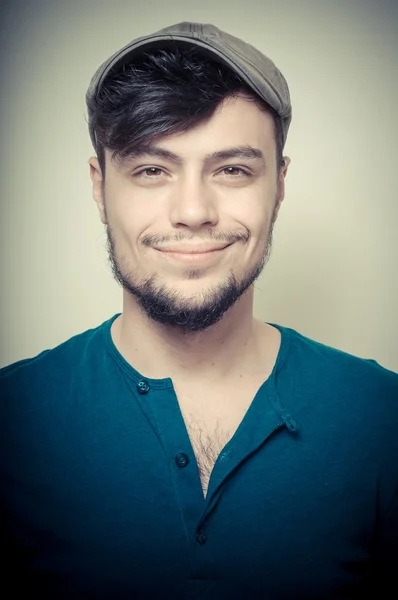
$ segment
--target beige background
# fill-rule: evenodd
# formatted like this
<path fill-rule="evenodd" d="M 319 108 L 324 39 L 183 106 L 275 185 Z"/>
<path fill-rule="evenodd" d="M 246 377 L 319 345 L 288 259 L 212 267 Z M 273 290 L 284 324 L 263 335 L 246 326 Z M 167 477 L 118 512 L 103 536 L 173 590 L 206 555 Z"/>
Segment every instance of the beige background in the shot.
<path fill-rule="evenodd" d="M 107 319 L 121 309 L 121 291 L 108 272 L 105 238 L 91 195 L 87 159 L 92 151 L 86 127 L 84 95 L 94 69 L 110 54 L 135 37 L 183 20 L 209 21 L 250 42 L 272 57 L 290 82 L 294 116 L 286 150 L 292 159 L 287 185 L 287 196 L 276 226 L 272 258 L 257 286 L 256 314 L 267 321 L 293 327 L 308 336 L 357 355 L 374 358 L 388 368 L 398 371 L 397 227 L 398 223 L 397 143 L 398 125 L 398 2 L 378 0 L 304 0 L 268 1 L 184 0 L 76 1 L 14 0 L 2 5 L 1 86 L 1 366 L 33 355 Z"/>

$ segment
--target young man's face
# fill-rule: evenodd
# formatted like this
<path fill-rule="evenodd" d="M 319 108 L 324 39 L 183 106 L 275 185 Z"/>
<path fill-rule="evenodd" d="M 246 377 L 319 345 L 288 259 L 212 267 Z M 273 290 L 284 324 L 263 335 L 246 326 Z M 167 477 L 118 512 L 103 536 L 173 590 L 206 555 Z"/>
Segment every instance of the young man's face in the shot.
<path fill-rule="evenodd" d="M 191 331 L 203 329 L 217 321 L 259 275 L 269 255 L 273 226 L 284 195 L 284 182 L 287 166 L 278 174 L 272 116 L 259 109 L 253 101 L 239 97 L 225 101 L 208 122 L 187 132 L 162 138 L 151 144 L 149 152 L 129 157 L 122 162 L 112 160 L 110 152 L 106 154 L 106 177 L 103 183 L 97 159 L 90 160 L 95 199 L 99 207 L 102 221 L 107 225 L 109 249 L 114 271 L 125 290 L 135 297 L 150 317 L 170 325 L 180 325 Z"/>

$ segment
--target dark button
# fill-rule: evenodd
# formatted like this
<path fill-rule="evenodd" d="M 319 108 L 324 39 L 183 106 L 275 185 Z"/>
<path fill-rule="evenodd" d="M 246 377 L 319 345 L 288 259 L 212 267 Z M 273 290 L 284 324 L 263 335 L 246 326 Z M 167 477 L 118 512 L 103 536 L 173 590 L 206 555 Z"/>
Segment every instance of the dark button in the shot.
<path fill-rule="evenodd" d="M 207 540 L 207 536 L 205 532 L 203 530 L 199 530 L 196 535 L 196 537 L 197 541 L 201 544 L 205 544 Z"/>
<path fill-rule="evenodd" d="M 139 393 L 141 394 L 145 394 L 149 392 L 150 387 L 149 383 L 145 380 L 140 380 L 137 384 L 137 388 Z"/>
<path fill-rule="evenodd" d="M 178 453 L 175 457 L 175 461 L 178 467 L 182 468 L 188 465 L 189 463 L 189 457 L 184 453 Z"/>

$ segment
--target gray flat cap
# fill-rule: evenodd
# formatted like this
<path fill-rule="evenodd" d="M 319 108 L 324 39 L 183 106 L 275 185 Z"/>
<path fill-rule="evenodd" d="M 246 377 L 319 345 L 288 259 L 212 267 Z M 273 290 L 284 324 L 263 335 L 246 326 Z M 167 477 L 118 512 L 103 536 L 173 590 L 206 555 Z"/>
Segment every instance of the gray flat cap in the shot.
<path fill-rule="evenodd" d="M 258 50 L 244 41 L 225 32 L 210 24 L 183 22 L 163 29 L 157 32 L 135 39 L 115 53 L 102 64 L 93 76 L 86 95 L 87 101 L 93 101 L 108 75 L 122 67 L 124 63 L 134 62 L 134 56 L 137 51 L 141 52 L 154 47 L 165 47 L 172 42 L 183 42 L 198 46 L 204 49 L 216 59 L 227 65 L 240 76 L 257 95 L 268 103 L 276 112 L 281 120 L 283 139 L 283 144 L 286 140 L 287 134 L 291 119 L 291 106 L 289 90 L 285 78 L 272 61 Z M 90 134 L 95 147 L 95 136 L 91 126 L 91 120 L 88 114 Z"/>

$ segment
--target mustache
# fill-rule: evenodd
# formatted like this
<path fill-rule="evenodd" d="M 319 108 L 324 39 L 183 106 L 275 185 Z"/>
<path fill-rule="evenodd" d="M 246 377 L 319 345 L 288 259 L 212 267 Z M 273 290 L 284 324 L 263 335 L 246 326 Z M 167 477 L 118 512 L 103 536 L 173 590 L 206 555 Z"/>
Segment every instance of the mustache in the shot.
<path fill-rule="evenodd" d="M 171 242 L 180 242 L 188 240 L 195 240 L 201 242 L 211 240 L 221 241 L 230 244 L 241 241 L 246 242 L 250 239 L 250 235 L 248 231 L 223 232 L 219 232 L 209 229 L 204 236 L 199 237 L 194 234 L 189 234 L 186 232 L 177 232 L 174 234 L 169 235 L 155 234 L 143 236 L 141 240 L 143 246 L 150 247 Z"/>

